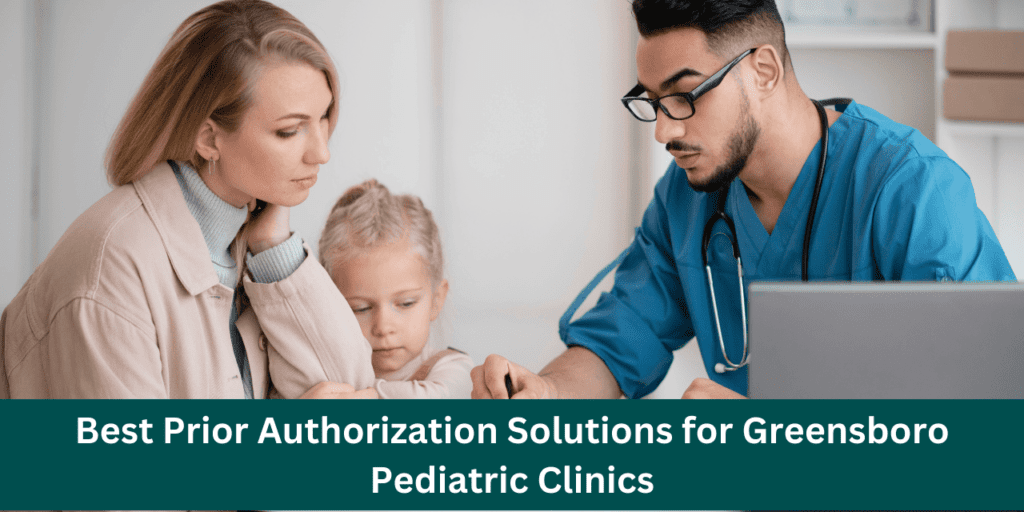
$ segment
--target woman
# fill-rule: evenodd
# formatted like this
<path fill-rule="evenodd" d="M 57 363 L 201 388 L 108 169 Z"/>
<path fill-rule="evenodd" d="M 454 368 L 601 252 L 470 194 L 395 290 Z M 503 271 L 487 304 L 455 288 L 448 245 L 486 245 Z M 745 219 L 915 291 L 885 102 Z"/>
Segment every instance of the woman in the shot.
<path fill-rule="evenodd" d="M 288 12 L 261 0 L 227 0 L 200 10 L 183 22 L 154 64 L 113 137 L 107 156 L 107 177 L 116 188 L 77 218 L 2 315 L 0 334 L 0 398 L 264 398 L 272 387 L 284 397 L 350 396 L 353 389 L 330 381 L 368 388 L 374 383 L 369 347 L 341 294 L 298 236 L 290 234 L 288 208 L 304 201 L 320 167 L 329 157 L 327 141 L 337 122 L 337 75 L 329 56 L 314 35 Z"/>

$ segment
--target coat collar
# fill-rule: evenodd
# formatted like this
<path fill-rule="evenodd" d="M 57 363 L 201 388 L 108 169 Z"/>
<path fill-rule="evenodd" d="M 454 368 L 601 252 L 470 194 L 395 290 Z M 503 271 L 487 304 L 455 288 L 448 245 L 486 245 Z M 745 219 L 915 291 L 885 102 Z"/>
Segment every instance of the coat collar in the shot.
<path fill-rule="evenodd" d="M 166 162 L 161 162 L 143 177 L 132 183 L 163 242 L 172 267 L 179 280 L 190 295 L 196 295 L 220 283 L 219 279 L 213 267 L 201 228 L 188 209 L 181 189 L 170 165 Z"/>

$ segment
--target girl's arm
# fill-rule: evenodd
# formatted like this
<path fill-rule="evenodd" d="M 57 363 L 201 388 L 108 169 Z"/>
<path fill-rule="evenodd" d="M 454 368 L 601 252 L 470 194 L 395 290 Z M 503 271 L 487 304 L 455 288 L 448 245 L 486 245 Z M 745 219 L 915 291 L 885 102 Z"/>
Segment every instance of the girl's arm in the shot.
<path fill-rule="evenodd" d="M 455 350 L 449 349 L 436 354 L 436 362 L 425 370 L 422 368 L 404 381 L 387 381 L 379 378 L 374 385 L 380 398 L 385 399 L 470 399 L 472 388 L 470 374 L 473 364 L 469 356 Z"/>

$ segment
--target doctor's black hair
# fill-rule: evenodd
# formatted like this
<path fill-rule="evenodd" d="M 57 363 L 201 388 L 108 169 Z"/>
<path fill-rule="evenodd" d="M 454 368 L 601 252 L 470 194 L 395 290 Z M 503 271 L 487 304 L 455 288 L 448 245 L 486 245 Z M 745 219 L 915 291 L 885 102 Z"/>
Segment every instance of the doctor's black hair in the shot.
<path fill-rule="evenodd" d="M 724 59 L 731 59 L 744 50 L 764 44 L 771 44 L 779 53 L 785 66 L 791 68 L 789 53 L 785 43 L 785 31 L 781 16 L 774 0 L 633 0 L 632 9 L 641 37 L 651 37 L 677 28 L 692 28 L 700 30 L 706 35 L 709 49 Z"/>

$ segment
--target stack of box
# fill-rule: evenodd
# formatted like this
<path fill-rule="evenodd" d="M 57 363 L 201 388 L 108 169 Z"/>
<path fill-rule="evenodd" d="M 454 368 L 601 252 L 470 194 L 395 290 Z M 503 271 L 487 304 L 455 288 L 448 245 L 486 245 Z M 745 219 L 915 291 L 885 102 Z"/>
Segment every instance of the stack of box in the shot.
<path fill-rule="evenodd" d="M 945 66 L 950 75 L 945 81 L 943 95 L 944 116 L 949 119 L 985 121 L 1024 122 L 1024 31 L 969 30 L 965 31 L 950 31 L 947 36 Z"/>

